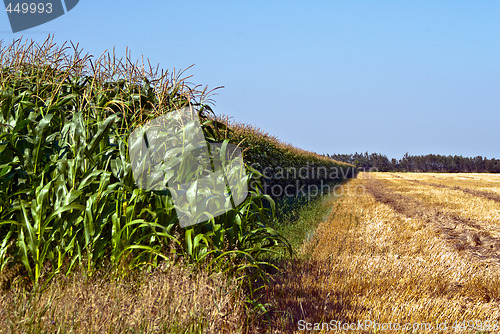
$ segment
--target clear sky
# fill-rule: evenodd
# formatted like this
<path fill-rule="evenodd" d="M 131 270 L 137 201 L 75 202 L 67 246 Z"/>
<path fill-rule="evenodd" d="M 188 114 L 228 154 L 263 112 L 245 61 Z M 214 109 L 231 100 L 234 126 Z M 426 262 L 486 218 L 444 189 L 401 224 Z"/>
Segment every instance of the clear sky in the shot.
<path fill-rule="evenodd" d="M 5 43 L 21 36 L 43 42 L 50 32 L 57 42 L 72 41 L 96 56 L 115 47 L 118 55 L 125 55 L 125 47 L 129 47 L 133 58 L 144 56 L 165 69 L 183 69 L 194 64 L 187 74 L 193 75 L 191 82 L 215 87 L 224 86 L 215 97 L 215 112 L 233 117 L 237 121 L 252 124 L 298 147 L 320 153 L 378 152 L 393 157 L 400 157 L 405 153 L 500 157 L 500 0 L 469 1 L 461 0 L 294 1 L 174 1 L 80 0 L 79 4 L 64 16 L 40 26 L 15 34 L 11 32 L 6 13 L 0 13 L 0 37 Z"/>

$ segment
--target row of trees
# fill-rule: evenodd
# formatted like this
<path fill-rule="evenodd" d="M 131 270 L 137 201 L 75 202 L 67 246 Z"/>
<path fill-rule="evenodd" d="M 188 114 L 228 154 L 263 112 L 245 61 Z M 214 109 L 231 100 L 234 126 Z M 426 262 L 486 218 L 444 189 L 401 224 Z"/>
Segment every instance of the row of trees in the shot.
<path fill-rule="evenodd" d="M 377 153 L 370 153 L 366 152 L 364 153 L 326 155 L 330 158 L 352 164 L 358 168 L 363 170 L 394 171 L 421 172 L 471 172 L 500 173 L 500 160 L 494 158 L 490 159 L 481 156 L 473 157 L 452 156 L 436 155 L 432 154 L 420 156 L 414 156 L 407 153 L 399 160 L 394 158 L 390 160 L 384 155 Z"/>

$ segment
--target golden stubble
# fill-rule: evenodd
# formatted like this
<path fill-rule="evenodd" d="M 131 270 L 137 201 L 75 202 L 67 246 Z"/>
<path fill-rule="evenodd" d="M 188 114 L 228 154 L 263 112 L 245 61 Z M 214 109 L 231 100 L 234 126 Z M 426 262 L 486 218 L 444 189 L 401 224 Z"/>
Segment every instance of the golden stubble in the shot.
<path fill-rule="evenodd" d="M 434 223 L 435 206 L 456 214 L 466 212 L 467 217 L 477 217 L 472 214 L 473 210 L 486 221 L 489 217 L 485 206 L 495 204 L 473 201 L 468 197 L 455 194 L 433 193 L 434 198 L 427 202 L 422 197 L 424 192 L 419 184 L 411 183 L 404 179 L 381 173 L 364 173 L 347 183 L 341 197 L 332 201 L 333 210 L 327 220 L 319 225 L 314 236 L 303 248 L 306 260 L 293 263 L 270 290 L 282 313 L 275 324 L 277 331 L 298 331 L 298 321 L 302 319 L 310 322 L 329 322 L 333 320 L 348 322 L 371 320 L 380 323 L 447 323 L 451 332 L 451 326 L 455 321 L 484 320 L 500 321 L 500 277 L 498 267 L 492 260 L 482 261 L 473 255 L 473 248 L 459 247 L 449 239 L 441 223 L 441 217 Z M 374 196 L 371 192 L 377 192 L 379 186 L 386 197 Z M 418 201 L 425 203 L 420 207 L 410 207 Z M 459 211 L 453 206 L 459 203 L 465 211 Z M 440 202 L 433 200 L 440 195 L 444 197 Z M 471 208 L 467 208 L 467 199 L 471 200 Z M 364 194 L 358 189 L 367 189 Z"/>

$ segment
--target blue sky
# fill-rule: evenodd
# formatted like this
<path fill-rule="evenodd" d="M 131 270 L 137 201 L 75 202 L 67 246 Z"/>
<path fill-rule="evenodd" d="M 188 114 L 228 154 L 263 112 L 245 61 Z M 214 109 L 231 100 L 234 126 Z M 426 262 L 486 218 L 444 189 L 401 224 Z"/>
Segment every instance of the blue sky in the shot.
<path fill-rule="evenodd" d="M 0 13 L 0 39 L 6 42 L 21 36 L 39 41 L 44 41 L 50 32 L 58 43 L 71 40 L 96 56 L 114 47 L 119 55 L 124 55 L 126 46 L 131 50 L 133 58 L 144 57 L 166 69 L 183 69 L 195 64 L 186 74 L 192 75 L 191 82 L 213 87 L 224 86 L 215 97 L 215 113 L 228 115 L 237 121 L 252 124 L 298 147 L 320 153 L 379 152 L 395 158 L 405 153 L 500 157 L 500 0 L 471 1 L 459 0 L 421 1 L 292 1 L 100 1 L 80 0 L 79 4 L 64 16 L 40 26 L 15 34 L 11 33 L 6 12 Z"/>

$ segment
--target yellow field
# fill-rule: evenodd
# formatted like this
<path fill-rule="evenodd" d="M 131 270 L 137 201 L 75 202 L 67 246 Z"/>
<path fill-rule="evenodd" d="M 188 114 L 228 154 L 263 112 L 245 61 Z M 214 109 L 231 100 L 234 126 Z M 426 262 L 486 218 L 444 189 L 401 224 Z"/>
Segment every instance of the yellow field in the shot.
<path fill-rule="evenodd" d="M 303 248 L 308 260 L 291 263 L 270 289 L 270 299 L 279 304 L 276 308 L 280 313 L 274 326 L 278 331 L 299 332 L 299 320 L 305 320 L 301 324 L 329 323 L 329 329 L 334 328 L 332 320 L 347 323 L 371 321 L 381 324 L 410 324 L 418 332 L 438 332 L 434 327 L 425 329 L 426 324 L 440 324 L 444 330 L 439 332 L 500 332 L 500 176 L 492 174 L 363 173 L 345 185 L 342 196 L 332 201 L 333 209 L 328 219 L 318 227 L 315 234 Z M 369 329 L 365 328 L 364 332 L 392 332 Z M 492 330 L 497 324 L 499 329 Z"/>

